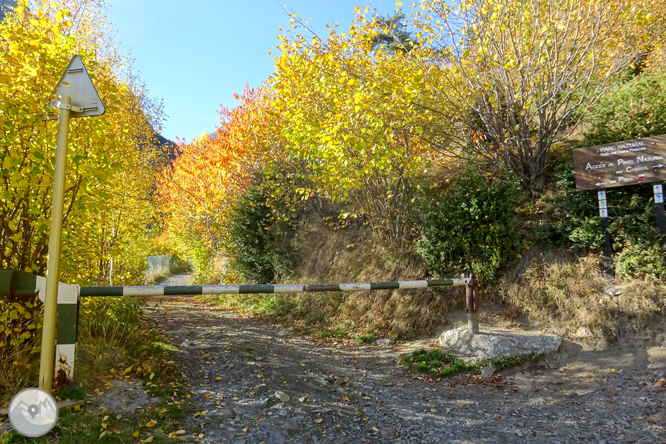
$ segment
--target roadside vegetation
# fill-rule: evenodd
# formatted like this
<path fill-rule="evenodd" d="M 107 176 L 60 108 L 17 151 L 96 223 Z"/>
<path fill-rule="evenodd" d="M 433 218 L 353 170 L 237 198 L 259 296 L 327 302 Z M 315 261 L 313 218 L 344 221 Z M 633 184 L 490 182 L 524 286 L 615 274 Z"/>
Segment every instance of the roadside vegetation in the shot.
<path fill-rule="evenodd" d="M 20 270 L 44 276 L 46 268 L 56 130 L 55 122 L 43 122 L 40 117 L 50 111 L 45 105 L 71 56 L 79 53 L 106 107 L 106 115 L 92 119 L 75 119 L 71 124 L 63 232 L 62 281 L 84 285 L 141 285 L 146 267 L 145 255 L 159 253 L 157 207 L 152 201 L 155 179 L 170 157 L 157 137 L 163 116 L 160 103 L 151 99 L 143 82 L 132 70 L 132 60 L 121 54 L 110 26 L 106 21 L 104 3 L 73 0 L 52 1 L 19 1 L 17 8 L 8 10 L 0 28 L 0 268 Z M 80 307 L 78 349 L 75 367 L 76 386 L 58 388 L 54 393 L 58 398 L 90 400 L 113 379 L 143 378 L 145 390 L 162 397 L 174 391 L 170 383 L 183 385 L 179 372 L 174 372 L 172 355 L 160 333 L 160 327 L 147 317 L 145 302 L 134 298 L 83 299 Z M 43 304 L 36 298 L 26 299 L 0 298 L 0 406 L 6 408 L 13 394 L 25 387 L 37 387 Z M 31 440 L 13 433 L 0 435 L 1 443 L 52 442 L 79 442 L 83 439 L 113 443 L 134 438 L 133 433 L 145 441 L 150 435 L 165 436 L 177 429 L 171 421 L 184 415 L 165 398 L 156 410 L 139 415 L 93 414 L 85 404 L 76 414 L 64 413 L 56 430 L 46 438 Z M 158 421 L 156 428 L 139 428 L 139 423 L 149 423 L 148 416 Z"/>
<path fill-rule="evenodd" d="M 409 355 L 402 357 L 399 363 L 403 366 L 418 373 L 424 374 L 436 378 L 440 378 L 449 377 L 458 374 L 480 374 L 485 367 L 492 366 L 495 371 L 502 371 L 510 368 L 517 367 L 527 364 L 536 364 L 542 360 L 545 356 L 539 354 L 523 355 L 478 361 L 474 363 L 468 363 L 441 349 L 436 348 L 431 350 L 421 349 L 413 352 Z"/>
<path fill-rule="evenodd" d="M 356 8 L 356 18 L 348 28 L 332 23 L 323 34 L 316 34 L 295 14 L 291 15 L 292 29 L 279 35 L 275 72 L 261 87 L 242 91 L 238 108 L 221 110 L 220 131 L 214 139 L 206 136 L 180 146 L 180 155 L 161 177 L 158 190 L 165 217 L 165 234 L 175 251 L 194 263 L 195 280 L 202 283 L 290 283 L 360 282 L 453 277 L 472 272 L 480 277 L 484 304 L 497 304 L 508 319 L 526 325 L 546 325 L 566 336 L 611 341 L 656 322 L 662 322 L 666 303 L 666 252 L 656 225 L 650 184 L 609 191 L 616 279 L 601 278 L 601 239 L 596 193 L 575 191 L 571 152 L 574 148 L 666 133 L 662 112 L 666 71 L 662 42 L 664 4 L 659 2 L 625 1 L 611 5 L 595 1 L 466 1 L 455 5 L 426 1 L 409 7 L 400 5 L 387 17 L 367 8 Z M 258 314 L 308 334 L 366 342 L 379 337 L 406 338 L 433 332 L 446 321 L 446 313 L 464 306 L 460 288 L 317 295 L 243 295 L 211 299 L 230 308 Z"/>

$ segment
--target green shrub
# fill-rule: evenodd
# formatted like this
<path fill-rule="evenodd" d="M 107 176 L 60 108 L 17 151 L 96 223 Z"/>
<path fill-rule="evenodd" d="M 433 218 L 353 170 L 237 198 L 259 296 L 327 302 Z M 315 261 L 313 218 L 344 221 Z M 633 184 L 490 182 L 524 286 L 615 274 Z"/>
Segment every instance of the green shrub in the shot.
<path fill-rule="evenodd" d="M 596 192 L 576 190 L 575 177 L 572 166 L 567 163 L 556 166 L 555 182 L 550 191 L 543 197 L 542 202 L 549 209 L 546 214 L 545 235 L 546 243 L 557 246 L 594 249 L 601 248 L 603 241 L 603 235 L 600 230 L 600 220 L 598 210 L 598 201 Z"/>
<path fill-rule="evenodd" d="M 659 279 L 666 278 L 666 252 L 659 244 L 666 239 L 658 230 L 656 225 L 652 183 L 607 190 L 610 221 L 609 230 L 613 247 L 613 259 L 616 272 L 620 277 L 634 277 Z M 576 191 L 575 186 L 575 178 L 571 165 L 561 165 L 557 167 L 555 187 L 542 199 L 543 206 L 548 209 L 544 218 L 545 222 L 546 242 L 559 247 L 582 248 L 600 252 L 603 244 L 603 238 L 598 211 L 598 200 L 596 191 Z"/>
<path fill-rule="evenodd" d="M 295 232 L 293 220 L 276 215 L 281 212 L 274 211 L 257 187 L 253 185 L 239 201 L 233 214 L 227 241 L 227 252 L 230 257 L 229 269 L 247 281 L 261 283 L 269 283 L 281 278 L 288 278 L 293 275 L 296 265 L 296 255 L 292 242 Z"/>
<path fill-rule="evenodd" d="M 637 77 L 629 77 L 626 82 L 620 85 L 610 92 L 596 104 L 585 120 L 589 128 L 584 135 L 581 146 L 590 146 L 650 136 L 666 134 L 666 70 L 645 72 Z"/>
<path fill-rule="evenodd" d="M 476 273 L 483 281 L 492 281 L 503 267 L 521 251 L 521 235 L 514 210 L 518 195 L 518 185 L 512 180 L 486 180 L 476 171 L 470 168 L 464 175 L 457 178 L 450 188 L 443 193 L 430 190 L 424 191 L 419 204 L 420 219 L 416 222 L 422 237 L 417 244 L 418 250 L 430 271 L 444 278 L 463 271 Z"/>

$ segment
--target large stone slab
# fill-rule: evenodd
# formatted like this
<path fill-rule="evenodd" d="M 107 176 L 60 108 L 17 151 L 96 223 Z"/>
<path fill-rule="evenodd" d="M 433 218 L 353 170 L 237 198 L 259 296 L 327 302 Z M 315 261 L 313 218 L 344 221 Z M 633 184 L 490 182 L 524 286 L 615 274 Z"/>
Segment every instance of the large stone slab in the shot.
<path fill-rule="evenodd" d="M 481 360 L 515 356 L 535 353 L 544 354 L 549 354 L 557 351 L 561 344 L 561 337 L 554 335 L 532 332 L 523 332 L 486 328 L 482 329 L 480 333 L 473 335 L 466 326 L 443 332 L 439 339 L 440 343 L 443 347 L 452 349 L 459 358 L 469 362 L 477 362 Z"/>

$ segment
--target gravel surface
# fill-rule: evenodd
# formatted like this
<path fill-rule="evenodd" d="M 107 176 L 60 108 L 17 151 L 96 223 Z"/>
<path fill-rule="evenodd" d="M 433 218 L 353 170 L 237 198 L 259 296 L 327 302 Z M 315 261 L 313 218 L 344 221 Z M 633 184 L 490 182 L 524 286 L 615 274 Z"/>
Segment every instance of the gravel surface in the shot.
<path fill-rule="evenodd" d="M 156 315 L 171 335 L 173 345 L 179 349 L 179 362 L 191 383 L 190 413 L 184 425 L 186 430 L 203 434 L 196 442 L 242 444 L 403 442 L 410 443 L 665 443 L 666 359 L 666 335 L 663 330 L 647 333 L 645 337 L 600 350 L 565 341 L 560 353 L 548 362 L 486 380 L 479 377 L 459 377 L 433 382 L 408 373 L 395 363 L 401 354 L 423 346 L 426 341 L 379 346 L 357 347 L 315 344 L 300 336 L 224 310 L 202 304 L 193 298 L 165 297 L 158 304 Z M 184 285 L 187 278 L 175 276 L 162 285 Z"/>

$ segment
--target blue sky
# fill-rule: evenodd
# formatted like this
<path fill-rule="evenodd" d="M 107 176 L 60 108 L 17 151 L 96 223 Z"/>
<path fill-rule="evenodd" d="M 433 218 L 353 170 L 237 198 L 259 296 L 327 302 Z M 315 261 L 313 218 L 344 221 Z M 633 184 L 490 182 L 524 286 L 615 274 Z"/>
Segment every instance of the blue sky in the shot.
<path fill-rule="evenodd" d="M 219 122 L 218 110 L 221 104 L 230 108 L 236 103 L 231 94 L 241 92 L 245 84 L 255 88 L 274 71 L 274 57 L 268 54 L 276 45 L 280 26 L 289 27 L 289 19 L 283 8 L 286 3 L 299 17 L 312 19 L 310 23 L 321 34 L 326 23 L 337 22 L 341 28 L 347 28 L 354 16 L 354 6 L 368 6 L 368 0 L 281 0 L 234 0 L 107 0 L 109 7 L 109 18 L 116 30 L 124 52 L 130 52 L 136 61 L 135 68 L 146 83 L 153 98 L 163 99 L 165 112 L 168 116 L 161 134 L 173 141 L 176 136 L 190 140 L 204 131 L 212 131 Z M 395 7 L 394 1 L 374 0 L 371 5 L 384 13 Z"/>

